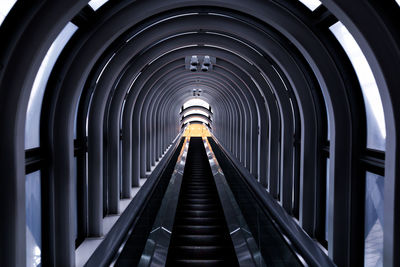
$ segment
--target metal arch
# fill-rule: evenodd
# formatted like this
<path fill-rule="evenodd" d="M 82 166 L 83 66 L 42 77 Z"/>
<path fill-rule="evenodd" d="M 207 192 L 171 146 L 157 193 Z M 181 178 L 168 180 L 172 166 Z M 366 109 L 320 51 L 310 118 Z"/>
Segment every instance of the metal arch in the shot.
<path fill-rule="evenodd" d="M 308 87 L 308 83 L 304 79 L 300 70 L 296 72 L 294 66 L 299 65 L 291 57 L 287 57 L 285 53 L 279 53 L 278 51 L 282 50 L 281 44 L 276 43 L 270 40 L 269 38 L 262 34 L 257 35 L 256 31 L 262 31 L 259 29 L 254 29 L 250 27 L 246 27 L 247 25 L 238 24 L 233 27 L 237 30 L 240 26 L 242 32 L 245 27 L 246 36 L 246 40 L 240 40 L 244 41 L 248 40 L 252 44 L 258 46 L 258 51 L 262 51 L 266 53 L 275 60 L 290 78 L 289 81 L 296 92 L 296 99 L 300 100 L 299 102 L 301 109 L 302 120 L 304 127 L 301 127 L 302 133 L 302 158 L 306 154 L 308 158 L 312 154 L 316 155 L 316 150 L 315 145 L 310 145 L 315 142 L 316 138 L 313 137 L 317 131 L 315 130 L 316 126 L 312 126 L 316 123 L 314 105 L 312 96 L 309 96 L 311 90 L 303 90 Z M 303 177 L 315 177 L 312 179 L 307 178 L 307 181 L 311 181 L 316 179 L 316 175 L 315 168 L 308 164 L 303 167 L 303 173 L 308 173 Z M 218 23 L 214 23 L 223 29 L 224 25 L 222 20 Z M 304 187 L 306 188 L 311 188 L 315 187 L 311 184 Z M 311 219 L 310 213 L 305 213 L 307 218 Z M 310 194 L 305 194 L 305 198 L 310 198 Z M 311 207 L 314 205 L 306 205 L 305 208 Z M 230 21 L 230 24 L 234 24 L 234 21 Z M 228 30 L 232 27 L 224 27 Z M 310 175 L 310 171 L 312 171 L 313 175 Z M 309 113 L 306 117 L 305 112 Z M 318 162 L 316 159 L 312 162 Z M 287 53 L 292 52 L 287 50 Z M 286 67 L 291 65 L 291 68 Z M 239 38 L 237 35 L 235 38 Z"/>
<path fill-rule="evenodd" d="M 211 110 L 204 107 L 203 106 L 193 105 L 194 106 L 190 106 L 184 109 L 182 109 L 181 113 L 180 111 L 180 115 L 182 115 L 187 112 L 195 110 L 200 110 L 207 113 L 208 115 L 212 116 L 213 114 Z"/>
<path fill-rule="evenodd" d="M 163 102 L 162 107 L 168 109 L 168 107 L 171 107 L 171 103 L 173 102 L 174 98 L 170 97 L 172 98 L 166 99 L 162 99 L 164 103 Z M 178 94 L 179 97 L 174 99 L 177 99 L 175 100 L 183 99 L 186 97 Z M 219 98 L 216 96 L 210 96 L 214 99 Z M 172 112 L 172 115 L 176 116 L 176 112 Z M 220 101 L 224 101 L 223 97 Z M 225 107 L 224 109 L 228 108 L 223 104 Z M 220 107 L 215 108 L 218 110 L 219 108 Z M 157 112 L 158 115 L 161 112 Z M 165 110 L 164 112 L 166 112 Z M 207 96 L 207 93 L 206 94 Z M 176 122 L 176 119 L 175 120 Z"/>
<path fill-rule="evenodd" d="M 237 7 L 237 5 L 240 5 L 236 3 L 234 7 Z M 5 128 L 1 127 L 4 129 L 8 129 L 8 127 L 3 127 Z M 21 114 L 21 112 L 19 113 L 14 113 L 17 114 Z M 5 138 L 5 140 L 10 140 L 6 138 Z M 10 114 L 15 114 L 13 113 L 7 113 Z M 17 121 L 19 122 L 19 120 L 14 120 Z M 10 104 L 10 105 L 11 106 L 13 103 Z M 11 127 L 9 128 L 13 128 L 15 127 Z M 18 158 L 20 159 L 23 157 Z M 15 164 L 11 165 L 14 166 L 14 165 Z M 15 165 L 17 166 L 16 163 Z M 7 100 L 9 100 L 8 98 Z M 11 100 L 10 102 L 12 102 Z M 12 156 L 11 158 L 13 158 Z M 11 163 L 13 163 L 12 161 Z M 246 10 L 247 10 L 247 9 L 246 8 Z M 261 12 L 261 11 L 260 10 L 260 12 Z M 12 91 L 12 90 L 11 89 L 11 91 Z M 3 91 L 2 90 L 2 92 L 3 92 Z M 10 109 L 11 109 L 11 108 L 10 107 Z M 13 130 L 13 132 L 14 132 L 14 131 Z M 21 140 L 22 140 L 22 139 L 21 138 Z M 20 151 L 20 153 L 21 153 L 21 152 Z M 338 165 L 339 165 L 339 164 L 338 163 Z M 66 166 L 67 166 L 67 165 L 66 164 Z"/>
<path fill-rule="evenodd" d="M 88 138 L 91 140 L 95 141 L 97 140 L 98 142 L 91 146 L 89 141 L 89 151 L 92 148 L 96 149 L 97 147 L 101 146 L 102 140 L 101 136 L 97 137 L 96 133 L 100 132 L 99 131 L 98 127 L 102 128 L 102 124 L 101 120 L 94 121 L 90 120 L 94 122 L 90 124 L 89 128 L 95 138 Z M 97 97 L 99 98 L 94 97 L 93 102 L 94 107 L 91 107 L 92 116 L 100 114 L 104 112 L 105 104 L 103 100 L 105 95 L 106 91 L 103 92 L 103 97 Z M 102 153 L 94 153 L 92 152 L 88 154 L 94 155 L 89 159 L 93 158 L 98 160 L 93 162 L 97 163 L 95 164 L 89 161 L 89 169 L 92 170 L 97 170 L 96 175 L 89 175 L 91 176 L 98 177 L 99 173 L 98 171 L 102 170 L 101 164 L 102 158 Z M 102 83 L 99 82 L 99 86 L 99 88 L 95 90 L 94 96 L 97 96 L 99 92 L 102 93 L 101 89 L 105 89 L 109 87 L 104 86 L 100 86 Z M 118 211 L 118 198 L 114 198 L 116 204 L 114 209 Z M 96 103 L 99 103 L 98 105 L 103 105 L 102 111 L 99 111 L 99 108 L 96 108 Z M 118 193 L 118 186 L 114 186 L 115 191 Z M 104 73 L 100 80 L 107 76 Z M 93 123 L 98 126 L 92 126 Z M 149 166 L 147 166 L 147 170 L 149 170 Z M 91 168 L 90 166 L 95 166 Z M 102 116 L 100 115 L 100 119 Z M 96 101 L 97 98 L 97 102 Z"/>
<path fill-rule="evenodd" d="M 255 158 L 256 156 L 258 159 L 258 142 L 259 144 L 258 135 L 259 127 L 261 127 L 261 124 L 266 125 L 264 120 L 260 123 L 261 117 L 267 118 L 265 108 L 264 102 L 262 102 L 262 98 L 257 89 L 249 77 L 233 64 L 228 69 L 224 69 L 219 65 L 215 67 L 215 71 L 221 71 L 217 67 L 221 68 L 225 72 L 234 75 L 237 80 L 242 82 L 246 86 L 243 88 L 249 88 L 246 92 L 251 95 L 245 99 L 251 100 L 255 104 L 248 103 L 251 108 L 252 112 L 251 131 L 251 138 L 250 142 L 251 148 L 249 152 L 249 159 L 250 161 L 248 166 L 250 171 L 255 177 L 259 179 L 258 166 L 257 162 Z M 240 62 L 235 62 L 236 64 L 240 64 Z M 218 61 L 223 62 L 223 59 Z M 264 130 L 268 127 L 263 127 Z M 263 138 L 267 138 L 264 135 Z"/>
<path fill-rule="evenodd" d="M 273 125 L 274 119 L 278 117 L 274 115 L 274 108 L 275 106 L 270 96 L 270 91 L 264 87 L 263 96 L 254 82 L 256 79 L 262 85 L 264 81 L 259 79 L 255 76 L 252 76 L 257 73 L 248 74 L 250 70 L 242 70 L 245 68 L 252 68 L 246 61 L 244 64 L 246 66 L 240 66 L 240 58 L 233 56 L 228 60 L 232 61 L 231 65 L 224 64 L 224 60 L 219 60 L 218 67 L 225 68 L 225 71 L 232 71 L 237 68 L 244 73 L 238 77 L 246 84 L 250 86 L 249 90 L 256 102 L 258 118 L 257 125 L 257 132 L 260 131 L 260 137 L 256 136 L 257 139 L 260 138 L 254 145 L 253 149 L 258 149 L 259 143 L 267 144 L 266 139 L 268 135 L 263 133 L 269 129 L 277 128 L 279 129 L 277 124 Z M 261 173 L 257 175 L 261 182 L 264 183 L 267 178 L 267 164 L 262 164 L 259 169 Z M 262 162 L 268 159 L 266 152 L 269 151 L 273 154 L 273 150 L 266 149 L 259 152 L 262 154 L 255 153 L 251 153 L 253 157 L 257 156 Z M 272 159 L 270 157 L 269 162 L 270 177 L 276 177 L 275 173 L 273 172 L 274 168 L 273 169 L 274 164 L 271 164 Z M 269 133 L 271 149 L 272 148 L 273 138 L 272 140 L 273 134 Z M 253 163 L 253 168 L 257 168 L 257 162 Z M 239 74 L 239 71 L 235 72 Z M 269 86 L 266 83 L 265 86 Z M 264 120 L 268 118 L 268 121 Z M 269 127 L 266 125 L 269 123 Z M 251 161 L 255 161 L 254 158 Z"/>
<path fill-rule="evenodd" d="M 178 76 L 176 76 L 178 81 L 179 80 L 182 79 Z M 158 106 L 157 104 L 156 106 Z M 178 83 L 178 82 L 177 81 L 177 83 Z"/>
<path fill-rule="evenodd" d="M 147 165 L 147 167 L 148 167 L 148 166 Z"/>
<path fill-rule="evenodd" d="M 95 114 L 99 113 L 97 111 L 97 109 L 94 108 L 90 110 L 93 110 L 94 115 Z M 149 170 L 149 168 L 151 167 L 147 166 L 147 170 Z M 95 131 L 96 133 L 98 129 L 95 129 Z M 95 164 L 96 167 L 98 164 Z M 118 189 L 118 187 L 115 188 Z M 101 140 L 100 138 L 99 140 Z M 254 173 L 254 170 L 253 171 Z"/>
<path fill-rule="evenodd" d="M 292 137 L 293 133 L 289 133 L 288 136 L 290 136 L 290 140 Z M 288 124 L 288 125 L 292 125 L 293 123 L 289 121 Z M 289 118 L 293 117 L 292 116 L 290 113 L 290 116 L 286 116 Z M 221 60 L 220 61 L 221 63 Z"/>
<path fill-rule="evenodd" d="M 2 239 L 0 256 L 3 265 L 12 266 L 26 266 L 25 243 L 25 186 L 24 182 L 25 177 L 24 142 L 24 133 L 27 107 L 33 82 L 42 60 L 54 39 L 64 26 L 87 2 L 81 0 L 72 2 L 54 1 L 31 6 L 26 3 L 17 3 L 9 15 L 18 18 L 19 25 L 15 25 L 7 18 L 1 29 L 1 40 L 8 40 L 7 44 L 3 42 L 0 56 L 3 67 L 0 76 L 0 103 L 1 111 L 0 120 L 1 128 L 9 130 L 1 132 L 1 148 L 8 153 L 2 153 L 0 168 L 2 175 L 1 184 L 1 202 L 8 203 L 3 210 L 5 216 L 0 225 Z M 61 229 L 55 228 L 58 236 L 53 238 L 62 240 L 70 237 L 73 232 L 72 226 L 66 226 Z M 61 259 L 66 263 L 72 262 L 73 258 L 69 255 Z M 67 251 L 72 252 L 74 248 L 68 243 L 63 248 Z M 62 222 L 65 218 L 61 214 L 54 219 Z M 57 19 L 56 24 L 52 17 L 46 16 L 50 11 Z M 16 74 L 21 74 L 18 79 L 14 79 Z M 51 250 L 51 248 L 44 245 L 45 249 Z M 39 32 L 35 29 L 46 29 Z M 48 197 L 43 193 L 43 198 Z M 67 195 L 65 199 L 71 199 Z"/>
<path fill-rule="evenodd" d="M 311 127 L 303 127 L 303 128 L 308 130 L 309 129 L 314 129 Z M 309 105 L 303 105 L 307 107 L 309 106 L 312 107 Z M 317 120 L 311 120 L 309 121 L 314 121 L 314 122 Z M 307 153 L 307 155 L 310 155 L 310 153 Z M 300 88 L 303 88 L 301 85 Z M 304 94 L 299 94 L 302 95 Z M 311 135 L 306 135 L 309 136 Z M 248 36 L 247 34 L 246 36 Z M 314 130 L 313 132 L 315 132 Z M 315 162 L 317 162 L 316 160 Z"/>
<path fill-rule="evenodd" d="M 124 115 L 124 117 L 128 117 L 126 116 Z M 134 86 L 136 86 L 135 84 Z M 140 77 L 139 76 L 139 78 L 140 78 Z M 128 105 L 129 105 L 129 104 L 128 103 Z M 127 128 L 126 127 L 126 129 L 127 129 Z"/>
<path fill-rule="evenodd" d="M 210 125 L 212 124 L 212 120 L 207 116 L 200 114 L 190 114 L 192 115 L 185 116 L 181 121 L 181 125 L 184 125 L 189 120 L 195 118 L 201 118 L 207 121 Z"/>
<path fill-rule="evenodd" d="M 179 76 L 179 78 L 180 78 L 180 77 Z M 236 98 L 235 97 L 235 99 L 236 99 Z"/>
<path fill-rule="evenodd" d="M 386 138 L 385 177 L 384 228 L 384 249 L 383 253 L 384 257 L 383 262 L 384 266 L 398 266 L 400 263 L 400 257 L 398 254 L 400 247 L 400 219 L 398 215 L 400 214 L 400 206 L 399 202 L 400 188 L 398 181 L 400 174 L 400 167 L 398 163 L 400 156 L 399 142 L 400 136 L 399 127 L 400 119 L 400 115 L 396 107 L 400 105 L 399 98 L 399 93 L 400 81 L 398 77 L 398 69 L 400 69 L 400 43 L 399 38 L 393 38 L 398 35 L 398 19 L 399 9 L 395 2 L 375 3 L 367 5 L 361 1 L 354 1 L 351 6 L 343 1 L 329 0 L 324 2 L 326 6 L 333 14 L 339 18 L 352 34 L 363 51 L 369 63 L 375 77 L 381 97 L 384 111 L 387 135 Z M 357 5 L 357 11 L 354 9 Z"/>
<path fill-rule="evenodd" d="M 303 124 L 301 128 L 301 157 L 303 164 L 301 164 L 302 172 L 301 170 L 302 181 L 304 181 L 304 188 L 310 189 L 315 187 L 315 182 L 318 177 L 315 166 L 318 161 L 316 156 L 318 151 L 316 142 L 317 124 L 317 114 L 322 113 L 316 111 L 317 107 L 314 103 L 315 99 L 311 94 L 312 90 L 308 88 L 310 83 L 305 80 L 304 75 L 308 75 L 300 69 L 305 67 L 299 66 L 299 60 L 295 61 L 296 56 L 286 54 L 293 52 L 281 46 L 284 44 L 272 41 L 265 35 L 268 33 L 262 34 L 261 29 L 254 29 L 248 26 L 246 29 L 246 40 L 258 47 L 259 51 L 266 53 L 277 62 L 286 75 L 290 84 L 294 91 L 300 109 L 301 123 Z M 315 201 L 312 193 L 303 193 L 303 211 L 300 217 L 303 227 L 309 232 L 313 232 L 313 209 Z M 313 164 L 304 164 L 305 155 L 309 158 L 314 155 L 315 160 L 312 160 Z M 280 53 L 284 48 L 288 53 Z M 244 27 L 244 25 L 236 25 L 236 27 Z M 256 30 L 260 31 L 260 34 L 257 34 Z M 222 24 L 221 21 L 218 25 Z M 235 38 L 240 38 L 236 36 Z"/>
<path fill-rule="evenodd" d="M 219 104 L 225 101 L 226 98 L 227 100 L 227 97 L 225 97 L 223 98 L 217 102 Z M 203 80 L 202 85 L 203 88 L 205 86 L 205 82 Z M 238 114 L 239 119 L 243 116 L 242 114 Z M 232 112 L 228 112 L 228 115 L 234 114 Z M 218 105 L 214 105 L 214 108 L 216 108 L 217 111 L 219 109 L 215 107 L 217 106 Z M 232 106 L 231 104 L 229 107 L 228 105 L 228 109 L 232 107 Z M 240 108 L 240 112 L 238 113 L 241 113 L 242 112 Z M 190 80 L 188 84 L 190 85 L 191 81 L 190 83 Z M 217 87 L 215 88 L 214 86 L 214 89 L 219 88 Z M 188 99 L 189 99 L 189 97 L 185 98 Z M 212 86 L 211 84 L 208 86 Z M 233 106 L 234 108 L 236 105 Z M 223 92 L 222 90 L 221 93 Z M 233 122 L 235 122 L 234 120 Z M 229 100 L 229 97 L 228 98 Z"/>
<path fill-rule="evenodd" d="M 279 74 L 267 63 L 266 65 L 265 59 L 259 57 L 261 56 L 250 49 L 245 56 L 255 65 L 248 66 L 249 70 L 247 70 L 249 74 L 258 84 L 259 90 L 270 87 L 276 93 L 272 95 L 269 89 L 262 90 L 264 97 L 271 97 L 275 98 L 278 104 L 280 113 L 282 129 L 281 146 L 280 150 L 282 150 L 280 162 L 277 162 L 280 169 L 280 181 L 274 182 L 274 179 L 271 180 L 270 193 L 276 197 L 278 196 L 278 192 L 281 191 L 280 194 L 283 206 L 290 214 L 291 212 L 292 195 L 288 191 L 292 191 L 293 146 L 294 124 L 293 120 L 294 114 L 292 114 L 291 106 L 289 101 L 288 90 L 280 79 Z M 242 55 L 246 48 L 241 44 L 234 41 L 230 41 L 230 48 Z M 269 84 L 268 85 L 259 72 L 263 71 L 268 80 Z M 218 64 L 223 64 L 223 61 L 220 60 Z M 271 103 L 272 99 L 267 102 Z M 256 70 L 254 66 L 258 68 Z"/>

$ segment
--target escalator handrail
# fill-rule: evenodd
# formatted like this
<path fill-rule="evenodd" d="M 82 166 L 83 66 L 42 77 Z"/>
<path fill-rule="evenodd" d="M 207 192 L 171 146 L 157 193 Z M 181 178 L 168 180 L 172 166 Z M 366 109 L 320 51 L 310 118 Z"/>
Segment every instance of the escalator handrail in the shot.
<path fill-rule="evenodd" d="M 213 138 L 216 143 L 235 169 L 236 169 L 243 179 L 249 190 L 262 207 L 266 210 L 267 214 L 273 218 L 277 222 L 278 229 L 281 233 L 288 237 L 290 241 L 294 243 L 295 247 L 308 264 L 312 266 L 336 266 L 331 260 L 326 253 L 322 251 L 317 242 L 312 239 L 308 235 L 278 203 L 254 177 L 236 158 L 232 153 L 225 149 L 214 135 Z"/>
<path fill-rule="evenodd" d="M 174 170 L 165 193 L 162 200 L 161 206 L 157 214 L 140 260 L 138 265 L 139 267 L 152 266 L 160 266 L 167 261 L 167 256 L 176 213 L 183 176 L 185 166 L 188 152 L 190 137 L 186 137 L 174 168 Z"/>
<path fill-rule="evenodd" d="M 238 205 L 226 179 L 222 169 L 216 157 L 208 140 L 204 136 L 203 140 L 215 183 L 223 209 L 224 214 L 236 254 L 240 266 L 253 266 L 262 267 L 266 266 L 264 260 L 253 236 Z"/>
<path fill-rule="evenodd" d="M 114 257 L 128 233 L 130 229 L 134 227 L 140 214 L 146 205 L 155 189 L 160 179 L 159 179 L 168 165 L 180 143 L 180 138 L 175 138 L 170 149 L 166 153 L 163 158 L 155 168 L 144 184 L 133 199 L 117 221 L 105 237 L 102 242 L 91 256 L 85 265 L 86 267 L 104 266 L 108 265 Z M 182 132 L 177 136 L 177 137 L 181 136 Z"/>

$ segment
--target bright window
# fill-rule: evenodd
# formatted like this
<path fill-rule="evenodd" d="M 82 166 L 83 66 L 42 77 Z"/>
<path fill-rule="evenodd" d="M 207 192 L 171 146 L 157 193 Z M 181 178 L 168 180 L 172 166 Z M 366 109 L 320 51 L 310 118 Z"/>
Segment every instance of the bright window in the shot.
<path fill-rule="evenodd" d="M 93 0 L 88 3 L 93 9 L 95 11 L 107 2 L 109 0 Z"/>
<path fill-rule="evenodd" d="M 183 108 L 186 109 L 187 107 L 194 106 L 201 106 L 206 108 L 209 109 L 210 105 L 205 101 L 201 99 L 197 98 L 193 98 L 184 103 Z"/>
<path fill-rule="evenodd" d="M 35 267 L 41 265 L 41 233 L 42 235 L 41 226 L 41 172 L 37 171 L 26 175 L 25 182 L 25 198 L 26 220 L 26 260 L 27 266 L 31 266 Z"/>
<path fill-rule="evenodd" d="M 347 54 L 352 64 L 358 78 L 361 87 L 365 105 L 367 124 L 367 147 L 370 148 L 380 150 L 385 150 L 386 133 L 384 115 L 382 103 L 380 95 L 374 76 L 366 58 L 356 41 L 347 29 L 340 21 L 330 27 L 330 29 L 340 43 Z"/>
<path fill-rule="evenodd" d="M 298 0 L 302 3 L 308 8 L 312 11 L 313 11 L 318 8 L 321 4 L 321 2 L 317 0 Z"/>
<path fill-rule="evenodd" d="M 41 110 L 43 98 L 48 79 L 55 64 L 57 59 L 68 41 L 77 29 L 77 27 L 72 23 L 70 21 L 60 33 L 51 46 L 42 62 L 35 79 L 33 85 L 28 104 L 25 129 L 25 148 L 27 149 L 37 147 L 40 145 L 39 136 Z"/>
<path fill-rule="evenodd" d="M 8 14 L 16 2 L 16 0 L 1 0 L 0 3 L 0 25 L 1 25 Z"/>

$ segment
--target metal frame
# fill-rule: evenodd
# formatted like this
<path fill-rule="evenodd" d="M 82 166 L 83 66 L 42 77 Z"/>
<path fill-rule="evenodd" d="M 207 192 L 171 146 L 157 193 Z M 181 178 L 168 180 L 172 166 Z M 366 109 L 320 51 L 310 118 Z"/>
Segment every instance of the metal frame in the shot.
<path fill-rule="evenodd" d="M 75 242 L 73 237 L 71 203 L 74 196 L 72 165 L 75 156 L 78 163 L 79 239 L 89 236 L 102 236 L 102 215 L 119 212 L 119 197 L 130 197 L 130 186 L 137 186 L 139 178 L 145 176 L 180 130 L 179 109 L 188 97 L 181 94 L 195 85 L 204 88 L 202 95 L 212 106 L 213 116 L 212 129 L 223 145 L 233 153 L 283 206 L 288 213 L 298 217 L 301 227 L 312 237 L 321 240 L 324 231 L 325 209 L 321 203 L 329 193 L 330 225 L 327 248 L 330 256 L 338 266 L 351 266 L 363 263 L 364 180 L 365 170 L 385 175 L 384 266 L 398 266 L 400 258 L 396 253 L 399 247 L 399 184 L 396 180 L 399 175 L 399 119 L 398 105 L 400 80 L 395 72 L 400 68 L 399 9 L 396 3 L 366 3 L 362 1 L 324 0 L 322 6 L 312 13 L 299 3 L 277 0 L 268 2 L 215 0 L 206 2 L 181 0 L 121 1 L 111 1 L 94 13 L 83 0 L 68 1 L 55 0 L 34 5 L 18 1 L 0 28 L 0 38 L 8 41 L 0 45 L 0 144 L 2 151 L 0 158 L 0 201 L 6 204 L 0 230 L 2 236 L 0 258 L 6 266 L 25 266 L 25 174 L 40 169 L 42 173 L 42 229 L 51 229 L 42 233 L 43 265 L 65 264 L 73 266 Z M 376 79 L 383 103 L 387 131 L 386 152 L 375 152 L 365 148 L 365 113 L 358 83 L 349 61 L 327 28 L 336 18 L 340 19 L 353 35 L 366 55 Z M 43 103 L 41 123 L 41 148 L 24 152 L 25 115 L 32 85 L 40 64 L 52 42 L 67 22 L 72 20 L 80 26 L 59 58 L 50 78 Z M 216 56 L 216 62 L 211 72 L 194 74 L 184 70 L 184 58 L 194 51 Z M 331 192 L 325 192 L 323 160 L 330 157 Z M 329 116 L 331 141 L 326 141 L 327 121 Z M 85 188 L 85 168 L 89 171 L 89 188 Z M 88 137 L 85 128 L 86 118 L 89 113 Z M 76 141 L 73 134 L 75 116 L 77 132 Z M 122 188 L 117 178 L 120 170 L 122 174 Z M 202 45 L 194 47 L 181 47 L 190 44 Z M 124 149 L 120 157 L 120 141 Z M 294 189 L 296 198 L 291 198 Z"/>

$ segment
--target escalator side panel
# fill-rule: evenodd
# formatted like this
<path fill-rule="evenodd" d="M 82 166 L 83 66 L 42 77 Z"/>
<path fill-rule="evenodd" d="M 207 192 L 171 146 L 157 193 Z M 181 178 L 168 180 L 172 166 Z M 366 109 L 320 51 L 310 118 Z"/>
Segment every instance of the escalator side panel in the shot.
<path fill-rule="evenodd" d="M 229 160 L 212 138 L 207 138 L 219 163 L 225 175 L 227 181 L 230 187 L 252 233 L 257 242 L 262 255 L 267 266 L 302 266 L 294 252 L 287 244 L 283 237 L 269 217 L 265 215 L 265 211 L 261 209 L 256 200 L 249 190 L 248 191 L 247 186 L 236 169 L 231 164 Z"/>
<path fill-rule="evenodd" d="M 132 232 L 116 262 L 115 266 L 136 266 L 139 262 L 148 237 L 159 208 L 173 171 L 182 146 L 185 138 L 182 138 L 179 144 L 162 175 L 146 206 L 134 224 L 137 225 L 132 230 Z"/>

